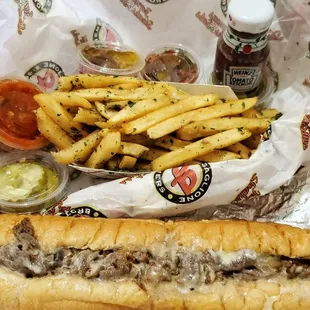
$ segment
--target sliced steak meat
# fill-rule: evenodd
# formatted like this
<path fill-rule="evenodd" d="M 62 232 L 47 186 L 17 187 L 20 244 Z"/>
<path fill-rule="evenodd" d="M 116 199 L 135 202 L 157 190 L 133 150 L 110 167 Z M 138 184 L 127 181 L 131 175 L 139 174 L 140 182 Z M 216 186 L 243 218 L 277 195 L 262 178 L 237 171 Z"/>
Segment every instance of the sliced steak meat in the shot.
<path fill-rule="evenodd" d="M 189 282 L 195 284 L 205 282 L 207 278 L 212 283 L 213 279 L 215 265 L 218 265 L 219 258 L 215 255 L 210 252 L 205 252 L 195 253 L 184 250 L 178 252 L 177 257 L 178 255 L 179 261 L 178 267 L 179 269 L 179 274 L 176 280 L 178 283 L 182 283 L 184 284 Z"/>
<path fill-rule="evenodd" d="M 50 256 L 43 253 L 34 234 L 34 230 L 29 219 L 25 218 L 22 222 L 14 227 L 14 231 L 15 239 L 13 243 L 5 245 L 0 248 L 0 264 L 12 270 L 17 270 L 24 274 L 27 277 L 42 276 L 47 275 L 48 271 L 47 270 L 46 262 L 50 260 Z"/>
<path fill-rule="evenodd" d="M 118 251 L 120 252 L 115 252 L 107 255 L 103 262 L 102 270 L 100 272 L 100 279 L 103 280 L 117 278 L 127 276 L 130 274 L 132 263 L 127 260 L 126 255 L 124 252 Z"/>
<path fill-rule="evenodd" d="M 130 260 L 135 263 L 149 263 L 149 261 L 152 257 L 151 254 L 145 251 L 136 251 L 134 252 L 128 252 L 126 253 L 126 257 Z"/>
<path fill-rule="evenodd" d="M 146 282 L 150 282 L 154 284 L 167 281 L 175 281 L 181 285 L 199 285 L 203 283 L 209 284 L 215 281 L 224 281 L 230 278 L 246 281 L 254 281 L 264 278 L 269 278 L 280 275 L 290 279 L 295 278 L 310 278 L 310 261 L 306 259 L 291 259 L 286 257 L 266 255 L 258 255 L 250 250 L 242 250 L 230 253 L 211 251 L 195 252 L 181 247 L 174 251 L 170 249 L 156 256 L 145 250 L 137 251 L 126 251 L 122 249 L 95 250 L 85 249 L 63 248 L 58 249 L 53 253 L 46 253 L 41 249 L 30 221 L 26 217 L 22 222 L 15 226 L 13 231 L 15 236 L 13 243 L 0 246 L 0 265 L 21 273 L 28 277 L 39 277 L 58 274 L 72 274 L 91 279 L 112 280 L 127 278 L 133 279 L 142 285 Z"/>

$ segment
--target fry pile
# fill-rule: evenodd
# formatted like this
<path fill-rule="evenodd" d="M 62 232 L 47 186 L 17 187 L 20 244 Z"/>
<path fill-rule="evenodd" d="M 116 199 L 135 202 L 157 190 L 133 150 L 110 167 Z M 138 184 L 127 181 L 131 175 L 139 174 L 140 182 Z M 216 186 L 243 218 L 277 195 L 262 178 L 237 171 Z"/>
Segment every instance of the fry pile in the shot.
<path fill-rule="evenodd" d="M 34 97 L 40 107 L 37 111 L 37 118 L 39 131 L 60 150 L 52 153 L 57 162 L 64 164 L 76 163 L 90 168 L 101 168 L 111 170 L 149 171 L 154 170 L 159 171 L 174 167 L 201 162 L 214 162 L 249 158 L 258 146 L 261 136 L 279 115 L 278 110 L 270 109 L 259 111 L 254 109 L 257 98 L 228 101 L 222 100 L 213 94 L 198 96 L 192 96 L 168 84 L 148 82 L 129 77 L 85 75 L 60 77 L 57 91 L 49 94 L 39 94 Z"/>

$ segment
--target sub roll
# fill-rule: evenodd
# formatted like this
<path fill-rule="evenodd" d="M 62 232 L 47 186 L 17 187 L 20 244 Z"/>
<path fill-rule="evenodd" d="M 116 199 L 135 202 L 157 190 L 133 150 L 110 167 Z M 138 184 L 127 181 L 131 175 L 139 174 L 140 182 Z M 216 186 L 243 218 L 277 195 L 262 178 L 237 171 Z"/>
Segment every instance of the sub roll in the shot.
<path fill-rule="evenodd" d="M 236 221 L 164 222 L 152 220 L 116 219 L 94 219 L 32 216 L 0 215 L 0 310 L 54 310 L 58 309 L 75 310 L 129 310 L 133 309 L 146 310 L 247 309 L 252 310 L 273 309 L 277 310 L 294 309 L 310 309 L 310 231 L 277 224 Z"/>

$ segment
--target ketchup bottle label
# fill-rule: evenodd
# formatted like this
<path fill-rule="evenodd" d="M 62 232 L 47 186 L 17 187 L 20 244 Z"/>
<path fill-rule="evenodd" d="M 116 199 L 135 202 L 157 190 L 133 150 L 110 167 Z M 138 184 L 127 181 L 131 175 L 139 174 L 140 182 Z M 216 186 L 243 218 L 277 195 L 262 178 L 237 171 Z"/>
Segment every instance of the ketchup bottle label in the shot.
<path fill-rule="evenodd" d="M 238 91 L 248 91 L 254 89 L 258 86 L 260 80 L 261 72 L 261 68 L 259 67 L 236 67 L 230 66 L 228 71 L 224 70 L 224 84 L 232 88 L 233 90 Z"/>
<path fill-rule="evenodd" d="M 231 32 L 229 28 L 224 32 L 223 36 L 224 42 L 230 47 L 237 53 L 242 53 L 246 55 L 259 51 L 266 47 L 267 43 L 268 43 L 266 34 L 263 35 L 253 39 L 246 39 L 239 37 Z"/>

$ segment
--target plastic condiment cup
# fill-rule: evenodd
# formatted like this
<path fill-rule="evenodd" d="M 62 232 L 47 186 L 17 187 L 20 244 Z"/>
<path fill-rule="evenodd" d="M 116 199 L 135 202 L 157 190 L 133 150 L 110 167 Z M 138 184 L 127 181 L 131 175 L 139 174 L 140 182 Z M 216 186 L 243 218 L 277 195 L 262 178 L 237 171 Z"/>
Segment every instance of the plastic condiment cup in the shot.
<path fill-rule="evenodd" d="M 58 183 L 55 189 L 47 189 L 47 191 L 31 196 L 24 200 L 16 202 L 9 201 L 0 199 L 0 211 L 4 213 L 34 213 L 51 207 L 64 198 L 67 193 L 69 176 L 67 167 L 59 164 L 54 161 L 52 156 L 48 153 L 40 151 L 31 151 L 27 152 L 23 151 L 19 151 L 14 153 L 6 154 L 0 158 L 0 168 L 11 164 L 28 162 L 32 163 L 36 163 L 53 171 L 58 179 Z"/>
<path fill-rule="evenodd" d="M 78 55 L 77 55 L 80 66 L 79 73 L 98 74 L 111 75 L 120 76 L 137 76 L 144 67 L 145 63 L 144 58 L 139 52 L 132 48 L 128 46 L 123 44 L 113 43 L 106 43 L 97 41 L 93 44 L 81 44 L 78 48 Z M 119 69 L 111 67 L 108 62 L 104 65 L 99 65 L 92 62 L 86 58 L 82 51 L 88 48 L 94 48 L 95 50 L 104 49 L 109 51 L 122 52 L 131 52 L 136 54 L 137 60 L 135 64 L 127 68 Z"/>
<path fill-rule="evenodd" d="M 34 150 L 42 148 L 50 142 L 37 130 L 35 111 L 39 106 L 32 97 L 37 94 L 41 93 L 41 90 L 35 85 L 33 83 L 21 78 L 10 77 L 6 77 L 0 80 L 0 146 L 0 150 L 4 151 L 21 150 Z M 24 133 L 31 128 L 32 128 L 32 132 L 27 137 Z"/>
<path fill-rule="evenodd" d="M 148 54 L 145 60 L 146 64 L 143 70 L 141 71 L 140 76 L 142 78 L 149 81 L 171 82 L 184 83 L 188 83 L 193 84 L 204 83 L 204 72 L 201 60 L 199 56 L 195 52 L 189 48 L 181 44 L 164 44 L 156 47 Z M 174 70 L 173 74 L 167 74 L 166 76 L 160 77 L 158 73 L 162 73 L 159 67 L 163 65 L 162 69 L 168 66 L 173 67 L 171 66 L 175 65 L 176 70 Z M 182 81 L 182 77 L 181 74 L 189 76 Z M 162 64 L 155 62 L 156 58 L 161 60 Z M 179 64 L 172 64 L 174 60 L 176 61 L 179 59 Z M 173 61 L 172 57 L 176 57 Z"/>

